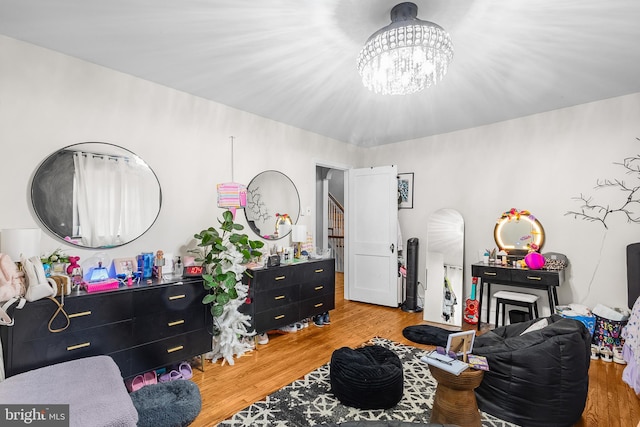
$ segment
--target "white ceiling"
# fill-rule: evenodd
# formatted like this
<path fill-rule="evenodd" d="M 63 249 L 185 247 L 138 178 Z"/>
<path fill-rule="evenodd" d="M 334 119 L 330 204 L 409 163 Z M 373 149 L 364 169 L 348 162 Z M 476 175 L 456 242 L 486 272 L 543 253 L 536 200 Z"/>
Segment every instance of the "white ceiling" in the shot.
<path fill-rule="evenodd" d="M 361 85 L 355 62 L 361 46 L 372 33 L 390 22 L 389 10 L 400 1 L 387 0 L 0 0 L 0 34 L 38 45 L 341 141 L 368 147 L 449 132 L 640 91 L 640 0 L 417 0 L 418 18 L 438 23 L 450 33 L 456 51 L 448 74 L 439 85 L 409 96 L 375 96 Z"/>

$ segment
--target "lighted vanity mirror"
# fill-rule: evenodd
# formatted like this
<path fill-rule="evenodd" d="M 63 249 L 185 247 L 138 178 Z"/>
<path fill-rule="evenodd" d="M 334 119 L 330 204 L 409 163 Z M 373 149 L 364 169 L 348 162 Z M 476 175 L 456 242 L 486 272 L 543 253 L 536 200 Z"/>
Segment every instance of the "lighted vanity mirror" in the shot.
<path fill-rule="evenodd" d="M 31 187 L 31 197 L 34 210 L 41 223 L 54 235 L 67 243 L 87 248 L 107 248 L 121 246 L 138 238 L 152 226 L 160 212 L 161 202 L 161 188 L 155 173 L 141 158 L 130 151 L 112 144 L 99 142 L 85 142 L 64 147 L 52 154 L 41 163 L 34 175 Z"/>
<path fill-rule="evenodd" d="M 504 250 L 510 255 L 524 255 L 532 249 L 539 251 L 543 246 L 545 237 L 543 228 L 541 224 L 529 211 L 523 210 L 512 209 L 504 212 L 497 222 L 494 229 L 494 238 L 497 245 L 500 250 Z"/>
<path fill-rule="evenodd" d="M 298 191 L 291 179 L 279 171 L 269 170 L 260 173 L 252 179 L 247 188 L 247 204 L 244 210 L 246 219 L 251 229 L 259 236 L 268 240 L 276 240 L 286 237 L 291 231 L 291 226 L 297 223 L 300 212 L 300 204 Z"/>

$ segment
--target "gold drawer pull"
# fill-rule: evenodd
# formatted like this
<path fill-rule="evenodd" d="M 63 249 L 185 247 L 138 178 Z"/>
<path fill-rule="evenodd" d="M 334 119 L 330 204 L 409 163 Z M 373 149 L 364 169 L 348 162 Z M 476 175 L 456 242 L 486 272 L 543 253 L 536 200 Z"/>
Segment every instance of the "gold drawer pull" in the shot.
<path fill-rule="evenodd" d="M 282 280 L 284 280 L 286 276 L 277 276 L 279 277 L 275 277 L 276 282 L 277 281 Z"/>
<path fill-rule="evenodd" d="M 184 298 L 187 296 L 185 294 L 181 294 L 179 295 L 170 296 L 169 299 L 170 301 Z"/>
<path fill-rule="evenodd" d="M 274 319 L 274 320 L 278 320 L 283 318 L 286 316 L 284 315 L 277 315 L 279 316 L 275 316 Z"/>
<path fill-rule="evenodd" d="M 322 307 L 323 305 L 323 303 L 317 303 L 319 304 L 315 304 L 314 307 L 317 308 Z"/>
<path fill-rule="evenodd" d="M 278 296 L 274 297 L 275 300 L 280 300 L 285 298 L 285 296 L 283 295 Z"/>
<path fill-rule="evenodd" d="M 324 269 L 317 269 L 316 268 L 315 273 L 320 273 L 324 271 Z"/>
<path fill-rule="evenodd" d="M 489 276 L 495 276 L 498 274 L 494 272 L 485 272 L 482 274 Z"/>
<path fill-rule="evenodd" d="M 323 286 L 317 286 L 313 289 L 317 291 L 320 290 L 321 290 L 325 287 Z"/>
<path fill-rule="evenodd" d="M 182 350 L 185 347 L 181 345 L 175 347 L 168 349 L 167 348 L 167 353 L 171 353 Z"/>
<path fill-rule="evenodd" d="M 86 311 L 82 312 L 70 314 L 69 315 L 68 317 L 71 318 L 81 317 L 90 315 L 93 313 L 90 311 Z"/>
<path fill-rule="evenodd" d="M 539 280 L 537 281 L 541 280 L 541 277 L 529 276 L 527 276 L 527 279 L 532 280 Z"/>
<path fill-rule="evenodd" d="M 186 322 L 183 320 L 178 320 L 176 321 L 170 322 L 169 321 L 168 326 L 171 327 L 183 324 Z"/>
<path fill-rule="evenodd" d="M 86 342 L 84 343 L 75 345 L 67 347 L 67 351 L 71 351 L 82 348 L 88 347 L 90 346 L 90 342 Z"/>

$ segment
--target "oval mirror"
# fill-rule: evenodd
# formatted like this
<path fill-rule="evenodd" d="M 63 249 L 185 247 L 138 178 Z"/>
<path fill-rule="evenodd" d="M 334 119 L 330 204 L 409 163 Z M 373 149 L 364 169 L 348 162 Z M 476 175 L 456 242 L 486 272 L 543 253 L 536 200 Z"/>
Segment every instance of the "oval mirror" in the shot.
<path fill-rule="evenodd" d="M 86 142 L 68 146 L 57 151 L 44 160 L 35 172 L 31 187 L 31 197 L 34 210 L 39 220 L 51 233 L 68 243 L 86 248 L 107 248 L 121 246 L 138 238 L 152 226 L 159 214 L 161 205 L 161 189 L 156 175 L 142 159 L 130 151 L 112 144 L 99 142 Z"/>
<path fill-rule="evenodd" d="M 281 172 L 269 170 L 260 173 L 252 179 L 247 188 L 247 204 L 244 210 L 246 219 L 251 229 L 259 236 L 268 240 L 276 240 L 286 237 L 291 231 L 291 226 L 297 223 L 300 211 L 300 204 L 298 191 L 291 179 Z"/>
<path fill-rule="evenodd" d="M 510 255 L 523 255 L 527 253 L 532 249 L 540 252 L 544 242 L 545 237 L 543 228 L 541 224 L 530 212 L 525 210 L 519 211 L 513 207 L 510 211 L 504 212 L 497 222 L 494 229 L 494 238 L 496 243 L 500 250 L 504 250 Z"/>

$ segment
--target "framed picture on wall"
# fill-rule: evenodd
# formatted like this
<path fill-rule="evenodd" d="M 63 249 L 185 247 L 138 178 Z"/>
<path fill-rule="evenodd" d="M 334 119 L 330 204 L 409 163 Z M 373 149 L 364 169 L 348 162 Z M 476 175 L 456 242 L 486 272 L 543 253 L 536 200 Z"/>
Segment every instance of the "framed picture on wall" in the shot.
<path fill-rule="evenodd" d="M 398 183 L 398 209 L 413 209 L 414 185 L 414 173 L 402 173 L 397 175 Z"/>

